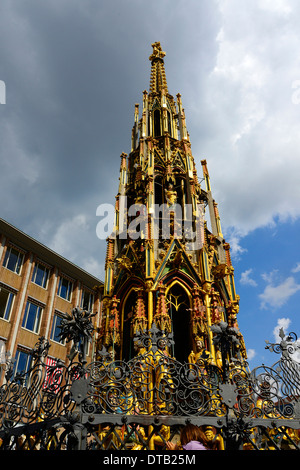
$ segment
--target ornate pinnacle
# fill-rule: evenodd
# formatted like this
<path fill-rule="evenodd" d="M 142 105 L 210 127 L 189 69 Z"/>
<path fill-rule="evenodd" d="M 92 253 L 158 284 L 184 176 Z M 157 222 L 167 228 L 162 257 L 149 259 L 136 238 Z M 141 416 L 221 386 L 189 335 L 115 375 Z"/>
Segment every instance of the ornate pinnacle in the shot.
<path fill-rule="evenodd" d="M 163 59 L 166 54 L 161 47 L 160 42 L 156 42 L 152 44 L 153 50 L 152 56 L 151 54 L 149 58 L 151 62 L 150 90 L 151 93 L 161 93 L 163 88 L 167 94 L 168 90 L 166 78 Z"/>
<path fill-rule="evenodd" d="M 152 44 L 153 49 L 153 53 L 150 55 L 149 60 L 152 61 L 155 59 L 160 59 L 162 60 L 166 54 L 162 49 L 160 43 L 161 42 L 156 42 Z"/>

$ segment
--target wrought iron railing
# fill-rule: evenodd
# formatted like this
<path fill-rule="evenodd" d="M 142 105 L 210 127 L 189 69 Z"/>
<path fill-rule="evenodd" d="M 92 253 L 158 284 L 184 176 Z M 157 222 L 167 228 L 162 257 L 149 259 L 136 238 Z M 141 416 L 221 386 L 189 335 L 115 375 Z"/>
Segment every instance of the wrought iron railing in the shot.
<path fill-rule="evenodd" d="M 33 365 L 29 372 L 12 376 L 8 372 L 6 382 L 0 387 L 0 448 L 5 449 L 65 449 L 145 449 L 166 448 L 166 442 L 177 438 L 181 427 L 190 422 L 202 427 L 204 431 L 212 436 L 218 449 L 299 449 L 300 435 L 300 365 L 293 357 L 298 342 L 294 333 L 287 336 L 281 330 L 281 342 L 275 345 L 267 342 L 267 348 L 282 355 L 273 367 L 261 366 L 250 372 L 246 363 L 235 360 L 227 354 L 230 335 L 234 333 L 223 323 L 214 331 L 216 343 L 225 344 L 222 353 L 224 367 L 219 368 L 204 355 L 195 364 L 178 362 L 167 354 L 166 349 L 171 338 L 153 326 L 150 331 L 139 334 L 135 339 L 136 356 L 128 362 L 116 360 L 103 348 L 100 353 L 101 359 L 87 365 L 84 354 L 80 354 L 80 361 L 76 362 L 74 353 L 71 362 L 67 365 L 59 361 L 52 365 L 47 364 L 48 342 L 42 337 L 33 352 Z"/>

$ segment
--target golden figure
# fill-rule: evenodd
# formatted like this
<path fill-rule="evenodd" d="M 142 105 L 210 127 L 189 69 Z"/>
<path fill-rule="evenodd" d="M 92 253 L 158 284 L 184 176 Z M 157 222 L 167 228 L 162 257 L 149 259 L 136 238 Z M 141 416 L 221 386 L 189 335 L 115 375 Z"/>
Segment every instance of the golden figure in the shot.
<path fill-rule="evenodd" d="M 211 355 L 207 349 L 206 350 L 205 345 L 203 341 L 198 335 L 195 339 L 196 352 L 192 351 L 191 352 L 188 358 L 188 362 L 192 364 L 196 364 L 198 362 L 202 360 L 206 360 L 211 361 L 212 359 Z"/>
<path fill-rule="evenodd" d="M 168 189 L 165 189 L 166 198 L 168 207 L 170 207 L 174 206 L 177 200 L 177 193 L 174 189 L 173 191 L 173 185 L 171 184 L 170 183 Z"/>
<path fill-rule="evenodd" d="M 204 432 L 208 445 L 209 449 L 220 450 L 224 450 L 224 442 L 223 437 L 219 434 L 218 434 L 216 429 L 212 426 L 204 426 Z"/>
<path fill-rule="evenodd" d="M 153 398 L 155 404 L 159 408 L 165 408 L 166 404 L 170 399 L 170 395 L 174 388 L 174 384 L 168 367 L 171 357 L 167 351 L 167 341 L 166 337 L 159 340 L 158 349 L 153 353 L 152 351 L 152 361 L 154 376 L 154 382 L 153 387 L 155 396 Z"/>
<path fill-rule="evenodd" d="M 131 448 L 131 450 L 142 450 L 144 446 L 142 442 L 140 441 L 142 440 L 146 441 L 147 438 L 146 437 L 145 429 L 142 427 L 138 426 L 137 428 L 137 432 L 135 433 L 136 441 Z"/>

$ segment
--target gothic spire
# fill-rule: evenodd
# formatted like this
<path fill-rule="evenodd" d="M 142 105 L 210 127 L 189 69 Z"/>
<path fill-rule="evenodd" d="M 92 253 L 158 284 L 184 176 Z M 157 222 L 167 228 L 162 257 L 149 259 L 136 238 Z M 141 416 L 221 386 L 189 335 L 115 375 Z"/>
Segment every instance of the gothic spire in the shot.
<path fill-rule="evenodd" d="M 141 117 L 139 114 L 139 105 L 135 104 L 130 155 L 121 154 L 119 189 L 116 199 L 114 236 L 108 238 L 103 305 L 106 325 L 101 332 L 99 344 L 116 345 L 121 358 L 129 359 L 136 353 L 133 342 L 134 334 L 151 327 L 153 323 L 162 330 L 174 333 L 174 357 L 188 359 L 191 350 L 198 354 L 199 338 L 215 363 L 219 352 L 213 343 L 213 336 L 210 326 L 222 320 L 232 327 L 237 324 L 236 316 L 239 308 L 234 283 L 234 270 L 231 264 L 229 246 L 223 238 L 217 205 L 212 195 L 206 160 L 201 161 L 206 188 L 202 188 L 197 176 L 196 164 L 192 152 L 181 95 L 177 94 L 175 99 L 168 91 L 164 62 L 165 53 L 162 49 L 160 42 L 153 42 L 153 51 L 149 58 L 151 65 L 151 77 L 149 93 L 144 89 Z M 176 310 L 171 309 L 171 299 L 181 297 L 185 299 Z M 205 219 L 205 209 L 208 205 L 210 221 Z M 246 355 L 245 349 L 241 349 L 240 353 Z"/>
<path fill-rule="evenodd" d="M 151 62 L 151 66 L 150 89 L 150 93 L 160 93 L 163 88 L 167 94 L 168 91 L 167 84 L 164 65 L 164 61 L 163 59 L 166 54 L 161 47 L 160 42 L 156 42 L 152 44 L 153 51 L 149 58 Z"/>

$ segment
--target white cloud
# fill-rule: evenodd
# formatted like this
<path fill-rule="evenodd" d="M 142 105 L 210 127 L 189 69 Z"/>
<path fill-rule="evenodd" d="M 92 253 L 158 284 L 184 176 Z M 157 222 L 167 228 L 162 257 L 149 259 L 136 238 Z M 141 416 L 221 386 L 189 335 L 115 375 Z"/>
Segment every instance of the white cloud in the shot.
<path fill-rule="evenodd" d="M 218 203 L 223 226 L 230 226 L 240 231 L 241 236 L 257 228 L 274 223 L 277 218 L 282 221 L 300 217 L 300 187 L 299 183 L 300 165 L 299 153 L 300 143 L 299 125 L 300 107 L 292 103 L 292 83 L 300 78 L 299 58 L 300 40 L 297 23 L 300 17 L 299 2 L 279 0 L 275 2 L 270 0 L 245 2 L 236 0 L 218 2 L 221 15 L 221 25 L 217 40 L 219 48 L 215 65 L 206 84 L 206 114 L 211 121 L 213 139 L 197 142 L 192 141 L 192 146 L 206 155 L 209 170 L 212 176 L 212 190 Z M 224 166 L 220 162 L 226 162 L 226 173 L 224 177 Z"/>
<path fill-rule="evenodd" d="M 299 339 L 296 343 L 298 347 L 298 349 L 294 352 L 296 353 L 293 353 L 292 357 L 295 361 L 300 363 L 300 341 Z"/>
<path fill-rule="evenodd" d="M 249 348 L 248 350 L 247 348 L 247 353 L 248 359 L 249 361 L 253 359 L 256 355 L 256 351 L 253 349 Z"/>
<path fill-rule="evenodd" d="M 279 273 L 278 269 L 273 269 L 271 272 L 267 273 L 263 273 L 261 276 L 263 280 L 269 284 L 273 284 L 277 282 L 278 282 L 279 278 Z"/>
<path fill-rule="evenodd" d="M 296 266 L 294 266 L 296 267 L 292 269 L 292 272 L 295 273 L 300 272 L 300 262 L 298 262 Z"/>
<path fill-rule="evenodd" d="M 232 228 L 226 228 L 224 231 L 224 235 L 230 245 L 230 250 L 232 258 L 236 260 L 238 260 L 241 256 L 241 254 L 247 251 L 240 243 L 245 233 L 242 232 L 231 227 Z"/>
<path fill-rule="evenodd" d="M 70 258 L 70 250 L 73 250 L 74 246 L 74 241 L 80 239 L 86 230 L 88 230 L 88 226 L 85 214 L 79 214 L 62 222 L 60 226 L 57 228 L 56 232 L 53 237 L 50 245 L 52 249 L 58 253 L 63 255 Z M 84 238 L 81 239 L 84 240 Z"/>
<path fill-rule="evenodd" d="M 265 308 L 270 307 L 277 308 L 282 306 L 288 301 L 290 297 L 300 290 L 300 284 L 297 284 L 293 276 L 287 278 L 279 284 L 273 286 L 273 274 L 271 273 L 269 278 L 268 283 L 263 292 L 263 293 L 258 296 L 261 300 L 261 308 Z M 263 279 L 267 280 L 267 275 L 265 274 Z"/>
<path fill-rule="evenodd" d="M 53 250 L 79 266 L 91 274 L 101 279 L 103 278 L 104 272 L 104 263 L 102 260 L 103 257 L 97 256 L 97 247 L 100 252 L 105 252 L 106 242 L 98 241 L 95 230 L 91 230 L 92 222 L 89 221 L 86 215 L 82 214 L 77 214 L 67 218 L 57 226 L 55 231 L 52 237 L 48 238 L 47 245 Z M 42 238 L 45 238 L 45 231 L 49 232 L 53 231 L 53 224 L 46 226 L 43 232 Z"/>
<path fill-rule="evenodd" d="M 96 257 L 89 257 L 86 259 L 84 259 L 82 264 L 81 267 L 83 269 L 89 273 L 93 274 L 98 277 L 100 272 L 101 274 L 104 270 L 104 266 L 102 262 L 101 264 Z"/>
<path fill-rule="evenodd" d="M 260 0 L 260 5 L 259 5 L 261 9 L 269 10 L 269 11 L 277 13 L 280 15 L 288 15 L 292 11 L 290 3 L 288 0 Z"/>
<path fill-rule="evenodd" d="M 250 276 L 253 270 L 251 269 L 249 269 L 247 270 L 241 274 L 241 278 L 240 280 L 241 284 L 248 285 L 255 287 L 257 286 L 257 282 L 253 279 Z"/>

